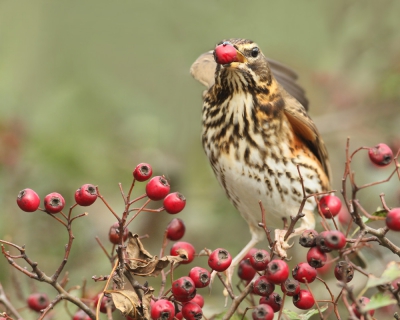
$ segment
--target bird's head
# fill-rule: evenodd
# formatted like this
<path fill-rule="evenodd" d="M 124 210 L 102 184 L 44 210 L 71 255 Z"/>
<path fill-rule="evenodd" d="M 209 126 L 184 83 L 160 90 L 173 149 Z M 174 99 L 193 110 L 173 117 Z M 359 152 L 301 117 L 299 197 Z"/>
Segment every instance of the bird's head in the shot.
<path fill-rule="evenodd" d="M 266 58 L 261 51 L 258 45 L 251 40 L 241 39 L 228 39 L 220 42 L 215 48 L 213 53 L 216 64 L 217 62 L 216 75 L 216 79 L 218 83 L 218 78 L 226 78 L 235 81 L 240 79 L 240 82 L 245 86 L 259 86 L 263 84 L 269 86 L 272 80 L 272 75 Z"/>

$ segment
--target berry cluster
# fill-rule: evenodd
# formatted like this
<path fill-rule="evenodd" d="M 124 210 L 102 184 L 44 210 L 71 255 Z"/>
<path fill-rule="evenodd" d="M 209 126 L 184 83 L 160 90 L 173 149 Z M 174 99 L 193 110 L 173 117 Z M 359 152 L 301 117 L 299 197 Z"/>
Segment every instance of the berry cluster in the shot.
<path fill-rule="evenodd" d="M 153 256 L 145 249 L 140 236 L 129 231 L 130 224 L 141 212 L 177 214 L 185 208 L 186 199 L 180 192 L 171 192 L 170 182 L 163 176 L 153 176 L 152 166 L 142 162 L 134 168 L 132 185 L 127 194 L 119 185 L 124 201 L 124 211 L 118 215 L 104 198 L 97 187 L 91 184 L 83 184 L 75 193 L 75 203 L 64 213 L 65 201 L 60 193 L 52 192 L 44 197 L 42 208 L 40 198 L 36 192 L 28 188 L 21 191 L 17 197 L 17 205 L 25 212 L 41 211 L 46 213 L 66 228 L 69 239 L 62 262 L 52 276 L 47 276 L 28 256 L 25 248 L 4 240 L 0 242 L 20 251 L 20 255 L 12 255 L 3 249 L 3 253 L 10 265 L 31 278 L 52 285 L 60 294 L 52 300 L 44 293 L 33 292 L 27 299 L 28 308 L 41 314 L 41 319 L 47 314 L 64 298 L 79 307 L 71 319 L 76 320 L 99 319 L 99 313 L 106 313 L 111 320 L 114 311 L 119 310 L 127 320 L 138 319 L 169 320 L 179 319 L 196 320 L 202 319 L 205 300 L 201 294 L 201 289 L 206 291 L 215 275 L 223 284 L 229 297 L 234 301 L 221 317 L 229 320 L 248 300 L 253 320 L 272 320 L 276 314 L 280 320 L 283 313 L 289 316 L 287 308 L 296 310 L 300 313 L 307 309 L 309 315 L 319 313 L 320 318 L 340 317 L 341 312 L 355 319 L 369 319 L 376 313 L 370 302 L 373 298 L 377 306 L 376 298 L 368 296 L 357 297 L 349 284 L 357 272 L 365 276 L 369 275 L 349 257 L 375 242 L 399 255 L 400 249 L 385 236 L 390 231 L 400 231 L 400 208 L 389 208 L 381 194 L 382 210 L 375 214 L 369 214 L 361 205 L 356 196 L 358 190 L 387 181 L 381 181 L 363 186 L 357 186 L 350 166 L 352 158 L 361 150 L 367 150 L 369 158 L 374 166 L 385 167 L 395 161 L 395 169 L 390 177 L 396 173 L 400 176 L 400 166 L 389 147 L 383 143 L 371 148 L 359 148 L 350 155 L 346 148 L 346 166 L 343 181 L 342 200 L 332 193 L 304 196 L 303 203 L 313 196 L 317 202 L 323 231 L 304 230 L 299 238 L 299 245 L 308 249 L 301 261 L 290 262 L 291 266 L 277 255 L 265 221 L 265 213 L 261 205 L 260 226 L 265 230 L 269 243 L 269 248 L 252 248 L 238 264 L 237 269 L 240 293 L 236 296 L 230 280 L 233 268 L 231 255 L 224 247 L 213 250 L 205 249 L 198 254 L 191 243 L 182 240 L 186 231 L 184 221 L 174 217 L 166 227 L 159 257 Z M 108 229 L 108 238 L 112 247 L 110 254 L 98 238 L 95 238 L 113 266 L 108 276 L 92 277 L 95 282 L 105 282 L 104 289 L 92 296 L 78 297 L 65 288 L 68 279 L 58 280 L 67 262 L 73 243 L 72 222 L 88 214 L 72 215 L 73 209 L 92 205 L 97 199 L 101 200 L 116 220 Z M 400 274 L 400 267 L 388 265 L 388 271 L 379 283 L 379 289 L 390 298 L 380 299 L 381 306 L 400 303 L 400 291 L 396 277 Z M 236 60 L 236 50 L 228 44 L 221 44 L 216 52 L 220 61 L 230 63 Z M 335 297 L 327 282 L 320 277 L 326 267 L 341 287 L 340 293 Z M 161 286 L 156 293 L 147 280 L 140 284 L 140 277 L 161 277 Z M 137 182 L 146 182 L 145 194 L 131 200 L 132 191 Z M 320 300 L 315 293 L 316 286 L 321 283 L 331 296 L 331 300 Z M 367 225 L 368 221 L 385 220 L 385 225 L 376 230 Z M 302 216 L 300 207 L 298 214 L 287 228 L 289 234 Z M 184 276 L 174 278 L 174 270 L 188 267 Z M 208 269 L 194 263 L 207 256 Z M 32 272 L 16 263 L 21 258 L 31 267 Z M 156 209 L 146 207 L 152 202 L 162 201 L 162 205 Z M 346 184 L 348 180 L 352 188 L 351 198 L 347 195 Z M 362 232 L 350 233 L 353 222 Z M 343 212 L 350 215 L 351 219 L 340 219 Z M 17 311 L 11 311 L 16 318 L 21 318 Z M 328 303 L 328 307 L 321 307 L 321 302 Z M 290 318 L 303 317 L 291 314 Z M 225 282 L 222 272 L 228 276 Z M 139 201 L 145 202 L 134 208 Z M 170 250 L 166 249 L 172 240 Z M 13 319 L 6 315 L 3 319 Z"/>

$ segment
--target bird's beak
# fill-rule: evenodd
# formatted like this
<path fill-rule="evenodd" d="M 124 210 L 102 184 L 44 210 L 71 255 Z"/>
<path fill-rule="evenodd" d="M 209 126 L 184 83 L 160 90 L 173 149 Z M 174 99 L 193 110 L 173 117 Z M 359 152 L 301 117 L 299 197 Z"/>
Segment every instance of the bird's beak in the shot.
<path fill-rule="evenodd" d="M 236 57 L 238 62 L 242 63 L 246 63 L 247 61 L 247 60 L 243 54 L 238 50 L 236 48 Z"/>

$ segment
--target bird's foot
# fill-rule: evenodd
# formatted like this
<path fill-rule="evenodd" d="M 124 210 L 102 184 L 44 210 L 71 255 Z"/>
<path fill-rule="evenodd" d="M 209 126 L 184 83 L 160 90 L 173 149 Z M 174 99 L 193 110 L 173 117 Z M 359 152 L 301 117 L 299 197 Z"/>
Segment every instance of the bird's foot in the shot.
<path fill-rule="evenodd" d="M 225 276 L 225 280 L 221 273 L 216 272 L 218 271 L 213 270 L 211 273 L 210 278 L 210 282 L 209 287 L 211 291 L 212 288 L 212 284 L 214 283 L 216 275 L 220 280 L 225 288 L 223 292 L 225 297 L 229 296 L 233 292 L 232 285 L 232 279 L 235 266 L 230 266 L 228 269 L 223 272 Z"/>
<path fill-rule="evenodd" d="M 288 242 L 289 238 L 286 240 L 284 240 L 287 230 L 283 230 L 277 229 L 275 231 L 275 244 L 274 251 L 279 257 L 283 258 L 287 258 L 287 250 L 292 247 L 295 243 L 289 244 Z"/>

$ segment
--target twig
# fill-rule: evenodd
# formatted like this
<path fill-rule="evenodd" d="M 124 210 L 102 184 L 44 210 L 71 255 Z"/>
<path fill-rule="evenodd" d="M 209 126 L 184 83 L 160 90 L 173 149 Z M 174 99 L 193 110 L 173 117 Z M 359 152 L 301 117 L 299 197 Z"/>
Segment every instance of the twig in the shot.
<path fill-rule="evenodd" d="M 224 315 L 222 319 L 223 320 L 227 320 L 231 318 L 239 306 L 240 304 L 250 292 L 252 292 L 254 283 L 251 281 L 246 287 L 240 294 L 240 295 L 234 298 L 230 307 Z"/>

